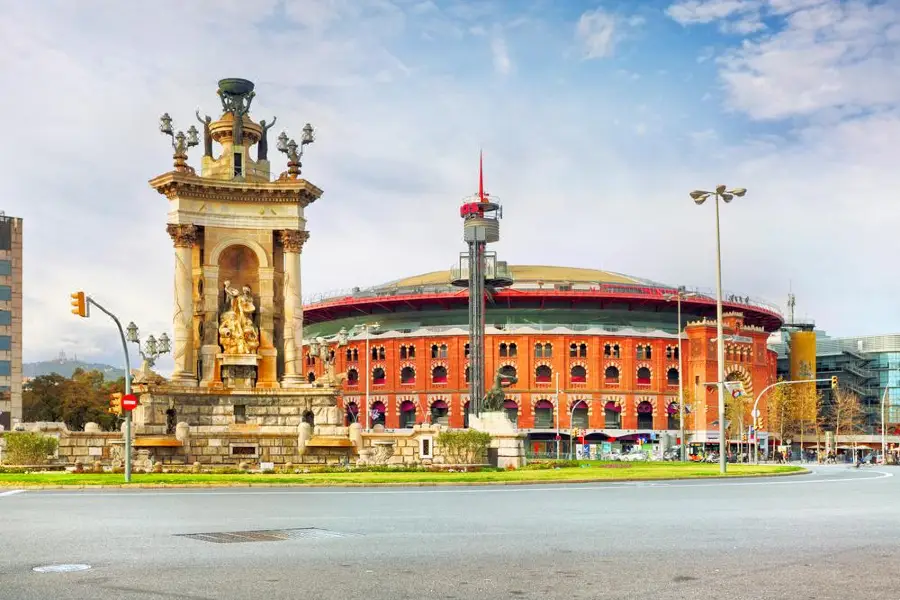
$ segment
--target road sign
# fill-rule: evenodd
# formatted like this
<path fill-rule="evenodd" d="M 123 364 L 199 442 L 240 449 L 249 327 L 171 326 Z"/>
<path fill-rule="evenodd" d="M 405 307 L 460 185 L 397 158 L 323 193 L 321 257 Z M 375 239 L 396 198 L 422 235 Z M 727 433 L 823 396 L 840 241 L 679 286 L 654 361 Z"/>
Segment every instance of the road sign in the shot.
<path fill-rule="evenodd" d="M 121 407 L 123 411 L 131 411 L 138 406 L 138 401 L 137 397 L 133 394 L 127 394 L 122 396 L 121 401 Z"/>

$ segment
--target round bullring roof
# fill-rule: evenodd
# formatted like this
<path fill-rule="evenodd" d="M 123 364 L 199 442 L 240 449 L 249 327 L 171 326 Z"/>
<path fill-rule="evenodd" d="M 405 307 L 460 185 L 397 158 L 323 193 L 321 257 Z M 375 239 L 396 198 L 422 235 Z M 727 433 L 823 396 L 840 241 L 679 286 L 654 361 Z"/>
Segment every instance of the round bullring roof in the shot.
<path fill-rule="evenodd" d="M 550 284 L 560 283 L 583 284 L 595 283 L 644 285 L 669 288 L 673 287 L 648 280 L 609 271 L 583 268 L 556 266 L 526 265 L 511 265 L 507 267 L 512 273 L 514 284 L 535 284 L 539 282 Z M 389 282 L 375 287 L 381 289 L 447 285 L 451 279 L 451 274 L 449 270 L 442 270 L 413 276 Z"/>

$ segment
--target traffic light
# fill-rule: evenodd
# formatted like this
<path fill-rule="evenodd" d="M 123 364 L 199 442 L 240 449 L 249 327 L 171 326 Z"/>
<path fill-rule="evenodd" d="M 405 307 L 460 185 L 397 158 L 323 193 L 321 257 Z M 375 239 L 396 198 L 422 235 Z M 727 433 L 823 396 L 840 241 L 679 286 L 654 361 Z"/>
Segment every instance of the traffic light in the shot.
<path fill-rule="evenodd" d="M 123 394 L 119 392 L 110 394 L 110 396 L 108 412 L 115 415 L 120 416 L 122 415 L 122 411 L 121 402 Z"/>
<path fill-rule="evenodd" d="M 83 291 L 81 291 L 71 294 L 72 313 L 81 317 L 88 317 L 88 307 L 85 295 Z"/>
<path fill-rule="evenodd" d="M 835 391 L 838 387 L 838 377 L 836 376 L 832 376 L 831 379 L 831 389 Z"/>

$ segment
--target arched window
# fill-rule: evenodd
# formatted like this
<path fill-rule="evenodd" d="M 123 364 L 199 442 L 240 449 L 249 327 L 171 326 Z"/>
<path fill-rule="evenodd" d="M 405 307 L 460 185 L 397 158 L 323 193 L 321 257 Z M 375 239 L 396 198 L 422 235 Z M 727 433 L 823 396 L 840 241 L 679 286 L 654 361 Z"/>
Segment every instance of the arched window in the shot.
<path fill-rule="evenodd" d="M 504 403 L 503 409 L 507 417 L 513 424 L 517 426 L 518 422 L 518 407 L 517 403 L 513 400 L 506 399 Z"/>
<path fill-rule="evenodd" d="M 619 429 L 621 426 L 621 406 L 613 401 L 609 401 L 605 404 L 604 408 L 605 428 L 612 429 Z"/>
<path fill-rule="evenodd" d="M 431 423 L 436 424 L 447 425 L 449 420 L 448 417 L 449 409 L 445 400 L 435 400 L 431 405 L 430 409 Z"/>
<path fill-rule="evenodd" d="M 500 368 L 500 372 L 501 376 L 505 377 L 516 378 L 517 376 L 517 370 L 515 366 L 509 365 L 505 365 Z"/>
<path fill-rule="evenodd" d="M 315 358 L 307 353 L 306 358 L 306 364 L 309 366 L 314 366 L 315 364 Z"/>
<path fill-rule="evenodd" d="M 679 429 L 680 425 L 680 421 L 679 406 L 676 402 L 668 403 L 667 410 L 667 428 L 671 430 Z"/>
<path fill-rule="evenodd" d="M 667 385 L 678 385 L 679 381 L 679 374 L 678 369 L 673 367 L 667 370 Z"/>
<path fill-rule="evenodd" d="M 440 366 L 435 366 L 432 370 L 432 383 L 446 383 L 448 377 L 447 368 L 439 365 Z"/>
<path fill-rule="evenodd" d="M 673 349 L 673 356 L 676 360 L 679 358 L 680 354 L 679 346 L 677 344 Z"/>
<path fill-rule="evenodd" d="M 517 355 L 517 344 L 515 343 L 510 343 L 509 346 L 509 356 L 512 357 L 516 357 Z"/>
<path fill-rule="evenodd" d="M 579 399 L 572 407 L 572 427 L 587 428 L 589 423 L 588 404 L 584 401 Z"/>
<path fill-rule="evenodd" d="M 354 348 L 352 351 L 352 360 L 355 362 L 359 360 L 359 356 L 358 349 Z"/>
<path fill-rule="evenodd" d="M 611 344 L 605 344 L 604 347 L 604 356 L 606 357 L 610 357 L 612 353 L 612 348 Z"/>
<path fill-rule="evenodd" d="M 372 347 L 371 350 L 371 359 L 373 360 L 377 360 L 378 358 L 378 348 L 376 347 Z"/>
<path fill-rule="evenodd" d="M 535 352 L 534 351 L 534 356 L 537 358 L 542 358 L 543 356 L 543 344 L 539 343 L 537 343 L 534 348 Z"/>
<path fill-rule="evenodd" d="M 649 385 L 651 382 L 651 370 L 647 367 L 640 367 L 637 372 L 637 383 L 640 385 Z"/>
<path fill-rule="evenodd" d="M 579 357 L 583 358 L 587 357 L 587 344 L 582 342 L 579 346 Z"/>
<path fill-rule="evenodd" d="M 349 362 L 352 360 L 352 350 L 348 348 L 346 351 L 346 361 Z"/>
<path fill-rule="evenodd" d="M 350 386 L 354 386 L 358 385 L 359 381 L 359 374 L 357 369 L 349 369 L 347 372 L 347 384 Z"/>
<path fill-rule="evenodd" d="M 315 373 L 313 372 L 308 372 L 307 377 L 308 382 L 311 383 L 315 382 L 316 378 Z"/>
<path fill-rule="evenodd" d="M 550 383 L 552 376 L 552 370 L 549 366 L 545 365 L 541 365 L 536 368 L 535 375 L 535 381 L 538 383 Z"/>
<path fill-rule="evenodd" d="M 467 342 L 464 346 L 464 357 L 469 357 L 470 353 L 470 344 L 468 343 Z"/>
<path fill-rule="evenodd" d="M 412 428 L 416 422 L 416 408 L 414 403 L 410 401 L 404 401 L 400 406 L 400 428 Z"/>
<path fill-rule="evenodd" d="M 637 406 L 638 420 L 637 425 L 638 429 L 653 429 L 653 407 L 651 403 L 644 401 Z"/>
<path fill-rule="evenodd" d="M 353 423 L 358 422 L 359 412 L 359 407 L 355 402 L 351 402 L 346 405 L 345 410 L 345 422 L 347 427 Z"/>
<path fill-rule="evenodd" d="M 670 360 L 671 359 L 673 358 L 673 350 L 674 350 L 672 346 L 667 346 L 666 349 L 666 358 Z"/>
<path fill-rule="evenodd" d="M 412 366 L 407 366 L 402 368 L 400 374 L 401 384 L 414 384 L 416 380 L 416 375 L 415 370 Z"/>
<path fill-rule="evenodd" d="M 378 425 L 385 426 L 386 418 L 385 419 L 386 409 L 382 401 L 377 401 L 372 404 L 370 413 L 371 425 L 373 427 Z"/>
<path fill-rule="evenodd" d="M 506 343 L 501 343 L 499 346 L 499 356 L 502 357 L 507 357 L 508 355 L 508 347 Z"/>
<path fill-rule="evenodd" d="M 407 347 L 408 357 L 408 358 L 413 359 L 411 358 L 415 358 L 416 354 L 415 350 L 415 346 L 411 345 Z"/>
<path fill-rule="evenodd" d="M 405 346 L 400 346 L 399 351 L 399 357 L 402 361 L 403 360 L 407 359 L 407 347 Z"/>
<path fill-rule="evenodd" d="M 619 369 L 615 366 L 609 366 L 605 369 L 604 378 L 606 383 L 618 383 L 620 376 Z"/>
<path fill-rule="evenodd" d="M 470 367 L 466 365 L 464 373 L 465 378 L 465 382 L 468 383 L 470 382 Z"/>
<path fill-rule="evenodd" d="M 378 357 L 381 361 L 385 359 L 385 348 L 383 347 L 379 347 L 378 350 Z"/>
<path fill-rule="evenodd" d="M 612 354 L 613 358 L 620 358 L 620 347 L 618 344 L 614 344 L 612 348 Z"/>
<path fill-rule="evenodd" d="M 544 357 L 547 358 L 551 358 L 552 356 L 552 346 L 550 343 L 546 343 L 545 345 L 544 343 Z"/>
<path fill-rule="evenodd" d="M 386 380 L 386 375 L 384 369 L 380 367 L 376 367 L 372 372 L 372 383 L 375 385 L 381 385 L 385 384 Z"/>
<path fill-rule="evenodd" d="M 548 400 L 540 400 L 536 402 L 534 410 L 534 427 L 537 429 L 551 429 L 554 425 L 554 405 Z"/>
<path fill-rule="evenodd" d="M 447 344 L 441 344 L 439 347 L 439 354 L 438 358 L 444 359 L 448 358 L 448 348 Z"/>
<path fill-rule="evenodd" d="M 570 376 L 571 382 L 576 383 L 582 383 L 586 382 L 586 370 L 584 366 L 576 365 L 571 368 L 570 372 Z"/>
<path fill-rule="evenodd" d="M 571 357 L 577 357 L 578 353 L 578 347 L 576 343 L 571 343 L 569 348 L 570 356 Z"/>
<path fill-rule="evenodd" d="M 437 344 L 433 344 L 431 347 L 431 358 L 434 359 L 438 358 L 438 356 L 439 348 Z"/>
<path fill-rule="evenodd" d="M 648 344 L 648 345 L 645 346 L 645 352 L 644 350 L 645 358 L 647 359 L 651 359 L 652 357 L 652 346 Z"/>

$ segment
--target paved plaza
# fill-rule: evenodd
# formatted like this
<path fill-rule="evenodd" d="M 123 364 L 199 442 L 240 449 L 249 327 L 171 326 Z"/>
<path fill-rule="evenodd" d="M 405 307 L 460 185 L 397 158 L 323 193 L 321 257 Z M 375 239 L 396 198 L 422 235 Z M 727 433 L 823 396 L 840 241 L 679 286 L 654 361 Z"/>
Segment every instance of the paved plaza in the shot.
<path fill-rule="evenodd" d="M 97 490 L 0 492 L 3 523 L 0 598 L 32 599 L 47 598 L 281 598 L 350 599 L 641 598 L 883 598 L 896 597 L 896 533 L 900 528 L 900 480 L 890 468 L 814 467 L 810 475 L 739 480 L 577 485 L 419 488 L 242 488 L 194 490 Z M 70 563 L 91 565 L 89 571 L 39 574 L 33 567 Z"/>

